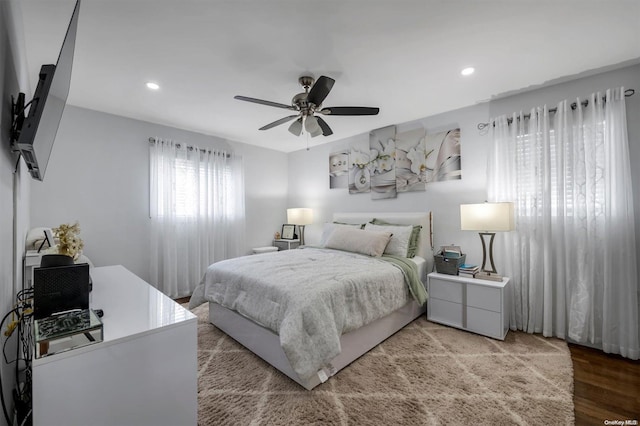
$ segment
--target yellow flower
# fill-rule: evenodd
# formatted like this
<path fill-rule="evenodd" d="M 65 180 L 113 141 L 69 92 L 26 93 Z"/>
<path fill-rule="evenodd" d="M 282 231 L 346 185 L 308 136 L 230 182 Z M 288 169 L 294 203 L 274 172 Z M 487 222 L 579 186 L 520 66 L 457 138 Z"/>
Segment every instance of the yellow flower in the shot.
<path fill-rule="evenodd" d="M 74 225 L 62 224 L 52 230 L 54 234 L 59 240 L 58 249 L 58 253 L 68 255 L 76 259 L 80 256 L 83 246 L 83 241 L 78 235 L 80 231 L 79 223 L 77 221 Z"/>

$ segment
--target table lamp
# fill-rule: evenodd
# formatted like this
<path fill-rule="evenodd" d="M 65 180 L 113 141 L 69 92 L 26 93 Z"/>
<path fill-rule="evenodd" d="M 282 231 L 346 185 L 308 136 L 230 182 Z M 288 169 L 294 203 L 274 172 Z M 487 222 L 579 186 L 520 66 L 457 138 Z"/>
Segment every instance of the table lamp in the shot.
<path fill-rule="evenodd" d="M 300 245 L 304 245 L 304 226 L 313 223 L 313 216 L 312 209 L 308 208 L 291 208 L 287 210 L 287 223 L 295 225 L 298 225 L 299 229 L 300 241 Z"/>
<path fill-rule="evenodd" d="M 483 253 L 482 269 L 477 277 L 481 278 L 489 276 L 500 277 L 497 273 L 493 258 L 493 245 L 495 233 L 501 231 L 510 231 L 514 229 L 514 224 L 513 203 L 508 202 L 491 203 L 488 202 L 479 204 L 464 204 L 460 205 L 461 224 L 461 230 L 478 231 L 482 243 Z M 486 238 L 489 237 L 489 259 L 491 269 L 487 269 L 487 247 Z"/>

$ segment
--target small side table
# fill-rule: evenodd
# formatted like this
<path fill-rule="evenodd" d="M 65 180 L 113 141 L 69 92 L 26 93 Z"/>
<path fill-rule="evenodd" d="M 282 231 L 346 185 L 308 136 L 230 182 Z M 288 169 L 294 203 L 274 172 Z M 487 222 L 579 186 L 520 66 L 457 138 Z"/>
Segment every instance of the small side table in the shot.
<path fill-rule="evenodd" d="M 299 247 L 300 245 L 300 240 L 298 239 L 289 240 L 287 239 L 277 239 L 273 241 L 273 245 L 279 249 L 280 250 L 286 250 L 295 249 Z"/>
<path fill-rule="evenodd" d="M 433 272 L 428 275 L 427 289 L 429 296 L 427 310 L 427 320 L 458 328 L 504 341 L 509 329 L 509 319 L 511 294 L 510 279 L 506 276 L 499 282 L 473 278 L 469 278 Z"/>

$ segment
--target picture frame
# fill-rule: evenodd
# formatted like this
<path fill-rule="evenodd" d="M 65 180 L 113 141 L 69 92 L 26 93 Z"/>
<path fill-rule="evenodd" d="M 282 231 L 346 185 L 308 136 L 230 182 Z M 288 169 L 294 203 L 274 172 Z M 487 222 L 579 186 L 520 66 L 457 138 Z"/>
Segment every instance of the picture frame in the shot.
<path fill-rule="evenodd" d="M 291 240 L 295 239 L 295 225 L 293 224 L 283 224 L 282 226 L 281 239 L 287 240 Z"/>
<path fill-rule="evenodd" d="M 52 248 L 55 244 L 55 240 L 51 229 L 49 228 L 45 228 L 44 231 L 45 238 L 40 245 L 37 251 L 39 254 L 44 247 L 45 241 L 48 245 L 48 248 Z"/>

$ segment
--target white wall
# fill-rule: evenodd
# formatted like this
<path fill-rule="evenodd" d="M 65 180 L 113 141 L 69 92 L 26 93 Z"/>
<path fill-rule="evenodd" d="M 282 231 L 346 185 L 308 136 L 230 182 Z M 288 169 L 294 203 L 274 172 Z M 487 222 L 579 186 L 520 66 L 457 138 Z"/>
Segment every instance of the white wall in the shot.
<path fill-rule="evenodd" d="M 21 288 L 22 276 L 22 260 L 24 253 L 24 240 L 28 226 L 29 192 L 30 178 L 23 162 L 15 170 L 17 157 L 10 152 L 9 130 L 11 125 L 11 97 L 22 91 L 29 97 L 30 91 L 22 47 L 24 40 L 21 28 L 14 21 L 22 21 L 15 18 L 21 14 L 18 0 L 0 1 L 0 317 L 2 317 L 12 308 L 15 301 L 16 288 Z M 6 365 L 3 359 L 0 363 L 0 373 L 2 377 L 2 388 L 11 414 L 13 410 L 13 399 L 10 392 L 14 387 L 14 364 Z M 15 355 L 15 344 L 17 335 L 15 333 L 7 346 L 7 352 L 11 360 Z M 0 335 L 0 344 L 4 344 L 6 338 L 3 329 Z M 4 416 L 0 414 L 0 425 L 6 425 Z"/>
<path fill-rule="evenodd" d="M 65 110 L 43 182 L 32 182 L 31 226 L 56 226 L 62 223 L 79 221 L 85 246 L 84 252 L 96 266 L 121 264 L 148 282 L 150 261 L 148 249 L 150 238 L 149 199 L 149 137 L 157 136 L 203 147 L 224 147 L 232 149 L 242 155 L 245 167 L 247 225 L 245 247 L 247 254 L 254 245 L 270 245 L 272 236 L 272 223 L 280 223 L 280 213 L 285 209 L 287 188 L 286 154 L 244 144 L 225 141 L 219 138 L 75 107 L 69 105 Z"/>
<path fill-rule="evenodd" d="M 317 242 L 323 222 L 330 221 L 333 212 L 433 212 L 434 234 L 434 246 L 438 247 L 442 245 L 454 243 L 462 247 L 469 261 L 480 262 L 482 257 L 480 240 L 476 233 L 459 231 L 459 203 L 482 202 L 486 197 L 485 180 L 486 147 L 488 136 L 481 136 L 476 128 L 478 122 L 486 122 L 488 118 L 488 104 L 481 104 L 411 122 L 399 124 L 396 131 L 400 132 L 423 126 L 431 133 L 457 127 L 461 130 L 462 180 L 430 183 L 424 192 L 399 193 L 395 199 L 372 200 L 370 193 L 356 194 L 349 194 L 347 188 L 329 189 L 328 158 L 330 153 L 349 148 L 353 144 L 364 144 L 368 147 L 368 133 L 308 150 L 297 151 L 289 155 L 289 205 L 314 208 L 314 224 L 307 227 L 305 235 L 308 243 Z M 337 117 L 333 119 L 357 119 L 357 117 Z"/>
<path fill-rule="evenodd" d="M 281 225 L 286 217 L 286 204 L 288 189 L 287 181 L 288 171 L 287 165 L 288 161 L 287 155 L 281 152 L 245 144 L 235 144 L 235 150 L 243 156 L 245 172 L 245 208 L 247 216 L 246 239 L 246 247 L 248 251 L 252 248 L 272 245 L 273 235 Z"/>
<path fill-rule="evenodd" d="M 364 134 L 310 149 L 297 151 L 289 155 L 289 206 L 312 207 L 316 215 L 314 225 L 308 226 L 305 234 L 308 244 L 317 241 L 322 222 L 331 220 L 331 213 L 338 211 L 371 211 L 375 212 L 432 211 L 434 216 L 434 247 L 454 243 L 462 246 L 469 262 L 480 263 L 482 259 L 481 244 L 477 233 L 460 231 L 459 205 L 464 203 L 483 202 L 486 198 L 486 152 L 489 142 L 488 134 L 483 136 L 477 129 L 477 124 L 489 121 L 490 117 L 521 109 L 526 109 L 546 103 L 552 105 L 565 98 L 585 97 L 595 91 L 622 85 L 636 90 L 636 95 L 627 99 L 627 112 L 629 125 L 631 160 L 634 178 L 633 187 L 640 189 L 640 169 L 633 166 L 640 161 L 640 66 L 629 67 L 543 88 L 480 104 L 411 122 L 398 124 L 398 131 L 408 130 L 422 125 L 429 131 L 435 132 L 460 125 L 461 131 L 462 178 L 458 181 L 428 183 L 426 192 L 401 193 L 394 199 L 372 200 L 370 194 L 349 194 L 347 189 L 329 189 L 328 158 L 330 153 L 349 148 L 353 144 L 363 143 L 368 146 L 368 135 Z M 640 248 L 640 194 L 635 200 L 637 242 Z M 501 269 L 501 259 L 496 258 L 496 268 Z M 333 120 L 358 118 L 333 117 Z"/>

